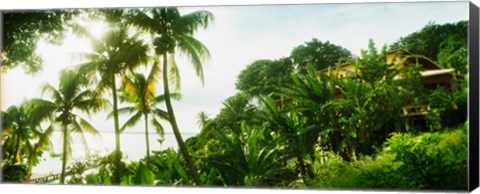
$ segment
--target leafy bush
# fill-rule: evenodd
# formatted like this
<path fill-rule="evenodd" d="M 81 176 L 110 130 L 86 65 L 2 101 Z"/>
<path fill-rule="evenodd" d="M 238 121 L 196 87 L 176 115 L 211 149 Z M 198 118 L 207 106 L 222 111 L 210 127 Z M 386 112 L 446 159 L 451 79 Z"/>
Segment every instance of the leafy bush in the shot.
<path fill-rule="evenodd" d="M 339 156 L 328 151 L 326 161 L 323 163 L 317 163 L 314 165 L 315 175 L 307 184 L 321 188 L 346 188 L 350 189 L 363 188 L 403 189 L 412 188 L 407 184 L 405 184 L 405 178 L 399 175 L 395 172 L 400 164 L 393 161 L 393 155 L 389 154 L 384 154 L 373 159 L 369 157 L 363 157 L 359 160 L 354 162 L 346 162 Z"/>
<path fill-rule="evenodd" d="M 96 173 L 92 173 L 85 176 L 85 182 L 88 184 L 99 184 L 110 185 L 116 183 L 114 182 L 115 162 L 116 155 L 115 151 L 114 151 L 109 154 L 105 156 L 98 159 L 100 161 L 94 161 L 99 163 L 98 167 L 98 171 Z M 132 173 L 132 165 L 127 166 L 127 164 L 121 161 L 120 166 L 119 166 L 123 176 L 124 178 L 125 177 Z M 128 184 L 128 181 L 127 183 L 123 177 L 122 179 L 120 184 Z M 74 177 L 74 182 L 78 182 L 80 181 L 75 179 L 79 178 L 74 176 Z M 120 156 L 123 156 L 122 152 L 120 152 Z"/>
<path fill-rule="evenodd" d="M 322 154 L 317 153 L 317 159 L 314 164 L 314 170 L 315 176 L 309 179 L 307 185 L 322 188 L 372 188 L 395 189 L 431 189 L 454 190 L 463 190 L 467 189 L 467 133 L 466 124 L 458 129 L 441 132 L 425 133 L 418 135 L 396 133 L 392 137 L 388 139 L 383 150 L 373 157 L 365 157 L 353 162 L 346 162 L 339 156 L 329 152 Z"/>
<path fill-rule="evenodd" d="M 265 139 L 271 139 L 271 137 L 267 138 L 264 133 L 264 128 L 258 127 L 250 127 L 244 122 L 241 123 L 241 133 L 237 136 L 234 132 L 229 136 L 222 133 L 217 133 L 217 137 L 225 147 L 222 157 L 217 158 L 212 161 L 212 165 L 218 169 L 223 180 L 226 180 L 226 185 L 238 185 L 251 187 L 266 186 L 273 186 L 276 184 L 281 182 L 283 175 L 288 174 L 290 170 L 282 166 L 286 158 L 286 154 L 283 147 L 266 142 Z"/>
<path fill-rule="evenodd" d="M 193 178 L 188 175 L 184 166 L 186 165 L 184 159 L 176 152 L 172 148 L 168 148 L 168 149 L 160 151 L 153 151 L 153 155 L 150 157 L 151 163 L 150 167 L 156 181 L 156 185 L 193 185 L 194 183 Z"/>
<path fill-rule="evenodd" d="M 1 180 L 3 182 L 23 182 L 27 175 L 27 166 L 22 164 L 15 164 L 11 165 L 8 165 L 2 166 L 2 172 L 1 172 L 3 176 Z"/>
<path fill-rule="evenodd" d="M 444 132 L 425 133 L 417 136 L 409 134 L 396 134 L 387 141 L 388 146 L 385 152 L 395 154 L 395 160 L 402 163 L 397 172 L 404 176 L 409 178 L 410 183 L 416 188 L 425 189 L 447 189 L 452 190 L 467 189 L 467 184 L 468 180 L 467 173 L 468 168 L 467 159 L 468 150 L 467 147 L 467 135 L 466 128 L 466 123 L 461 129 L 453 130 L 448 130 Z"/>

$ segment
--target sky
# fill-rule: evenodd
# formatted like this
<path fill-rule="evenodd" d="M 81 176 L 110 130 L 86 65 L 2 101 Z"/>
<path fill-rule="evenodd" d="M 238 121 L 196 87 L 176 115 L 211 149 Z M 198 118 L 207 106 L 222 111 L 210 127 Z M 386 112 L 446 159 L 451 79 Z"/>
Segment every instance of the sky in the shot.
<path fill-rule="evenodd" d="M 348 49 L 355 55 L 359 55 L 361 49 L 367 48 L 369 38 L 373 39 L 378 47 L 396 41 L 399 37 L 407 35 L 420 29 L 431 21 L 440 24 L 459 21 L 468 19 L 468 2 L 440 2 L 434 3 L 422 2 L 416 3 L 343 4 L 299 5 L 255 6 L 238 6 L 198 7 L 181 9 L 182 13 L 201 9 L 211 11 L 217 19 L 208 29 L 199 31 L 196 36 L 200 40 L 209 48 L 212 59 L 204 64 L 205 83 L 202 87 L 191 66 L 186 60 L 178 59 L 182 80 L 182 100 L 173 104 L 180 128 L 183 132 L 198 132 L 196 115 L 201 111 L 205 111 L 212 117 L 218 113 L 225 99 L 236 93 L 234 85 L 239 72 L 252 62 L 259 59 L 273 59 L 288 56 L 293 48 L 314 38 L 336 44 Z M 79 63 L 71 60 L 71 53 L 91 50 L 85 40 L 77 40 L 72 37 L 65 40 L 63 46 L 52 46 L 40 42 L 38 50 L 45 62 L 44 71 L 36 76 L 25 75 L 21 68 L 13 69 L 6 74 L 2 74 L 1 97 L 1 109 L 5 110 L 9 105 L 17 105 L 24 99 L 29 99 L 35 97 L 41 97 L 39 87 L 46 82 L 56 85 L 59 71 L 68 66 Z M 103 131 L 112 131 L 113 122 L 109 120 L 105 121 L 105 115 L 100 114 L 92 117 L 92 124 Z M 96 29 L 101 32 L 101 27 L 90 26 L 91 29 Z M 170 127 L 166 123 L 167 133 Z M 142 131 L 141 127 L 134 130 Z"/>

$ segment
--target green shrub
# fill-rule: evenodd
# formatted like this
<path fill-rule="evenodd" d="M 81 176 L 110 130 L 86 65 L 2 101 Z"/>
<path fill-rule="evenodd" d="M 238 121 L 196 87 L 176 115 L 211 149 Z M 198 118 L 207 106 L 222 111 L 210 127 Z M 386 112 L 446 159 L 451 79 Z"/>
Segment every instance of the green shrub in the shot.
<path fill-rule="evenodd" d="M 189 176 L 186 172 L 185 164 L 186 165 L 184 158 L 171 148 L 159 151 L 153 151 L 153 155 L 151 155 L 150 160 L 151 160 L 150 169 L 154 175 L 154 178 L 156 182 L 156 185 L 193 185 L 194 183 L 193 178 Z"/>
<path fill-rule="evenodd" d="M 388 140 L 387 145 L 386 152 L 395 154 L 395 161 L 401 162 L 402 165 L 398 168 L 398 173 L 409 178 L 410 183 L 416 188 L 425 189 L 439 189 L 458 190 L 467 189 L 467 169 L 468 171 L 467 156 L 468 152 L 467 145 L 467 141 L 466 124 L 461 129 L 453 130 L 449 130 L 442 132 L 426 133 L 416 136 L 408 134 L 396 134 Z"/>
<path fill-rule="evenodd" d="M 27 177 L 27 166 L 22 164 L 15 164 L 11 165 L 8 165 L 2 166 L 2 171 L 1 173 L 3 176 L 1 180 L 3 182 L 23 182 Z"/>
<path fill-rule="evenodd" d="M 373 188 L 394 189 L 405 189 L 412 188 L 406 182 L 404 177 L 400 176 L 395 172 L 399 165 L 400 164 L 393 161 L 393 155 L 389 154 L 384 154 L 373 159 L 369 157 L 363 157 L 359 160 L 354 162 L 346 162 L 339 156 L 332 153 L 328 153 L 329 156 L 323 164 L 316 163 L 314 166 L 315 172 L 315 177 L 307 184 L 312 184 L 312 186 L 322 188 L 342 188 L 353 189 L 360 188 L 369 189 Z"/>
<path fill-rule="evenodd" d="M 307 185 L 320 188 L 363 188 L 404 189 L 461 190 L 467 189 L 467 169 L 467 133 L 466 124 L 458 129 L 417 135 L 397 133 L 387 140 L 384 149 L 375 156 L 369 157 L 361 157 L 358 161 L 347 162 L 337 155 L 330 153 L 321 154 L 317 153 L 317 158 L 313 166 L 315 175 L 308 180 Z"/>

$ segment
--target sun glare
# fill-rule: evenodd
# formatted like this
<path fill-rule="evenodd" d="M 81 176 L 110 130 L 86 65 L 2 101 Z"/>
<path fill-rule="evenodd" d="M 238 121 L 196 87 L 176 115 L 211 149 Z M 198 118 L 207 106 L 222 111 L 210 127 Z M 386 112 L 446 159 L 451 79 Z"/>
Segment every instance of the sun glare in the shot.
<path fill-rule="evenodd" d="M 90 22 L 87 27 L 88 27 L 88 29 L 92 34 L 95 38 L 100 39 L 101 39 L 104 34 L 108 31 L 109 27 L 107 23 L 99 21 L 93 21 L 95 22 Z"/>

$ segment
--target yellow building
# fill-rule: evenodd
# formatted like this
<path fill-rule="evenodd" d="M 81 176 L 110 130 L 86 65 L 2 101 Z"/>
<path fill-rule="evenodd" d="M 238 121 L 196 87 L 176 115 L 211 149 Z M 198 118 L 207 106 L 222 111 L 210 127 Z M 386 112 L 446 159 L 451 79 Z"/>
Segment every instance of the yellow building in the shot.
<path fill-rule="evenodd" d="M 388 51 L 386 61 L 389 64 L 395 64 L 395 68 L 403 68 L 409 65 L 422 64 L 420 71 L 422 86 L 428 90 L 432 90 L 440 86 L 446 87 L 453 91 L 455 88 L 454 82 L 455 78 L 455 70 L 451 68 L 443 68 L 428 58 L 422 55 L 417 55 L 403 49 Z M 426 118 L 429 108 L 427 104 L 417 104 L 413 103 L 403 106 L 404 117 L 406 117 L 408 122 L 407 125 L 408 127 L 426 124 Z M 341 64 L 321 70 L 319 72 L 332 76 L 346 77 L 347 76 L 362 73 L 352 64 Z M 341 97 L 343 94 L 337 94 L 337 97 Z M 401 79 L 400 75 L 397 79 Z"/>
<path fill-rule="evenodd" d="M 333 67 L 331 67 L 321 70 L 322 73 L 329 75 L 335 75 L 341 77 L 345 77 L 355 73 L 359 74 L 360 72 L 357 70 L 356 69 L 354 65 L 350 64 L 340 64 Z"/>
<path fill-rule="evenodd" d="M 393 63 L 398 68 L 402 68 L 409 65 L 420 64 L 423 66 L 420 70 L 420 73 L 422 77 L 422 82 L 423 86 L 427 89 L 435 89 L 438 85 L 442 85 L 447 87 L 453 90 L 454 86 L 455 70 L 451 68 L 446 69 L 441 67 L 432 61 L 428 58 L 422 55 L 416 55 L 410 52 L 403 49 L 399 49 L 388 52 L 386 62 L 389 64 Z M 361 72 L 355 68 L 354 64 L 341 64 L 320 70 L 321 73 L 342 77 L 345 77 L 354 74 L 361 74 Z"/>

